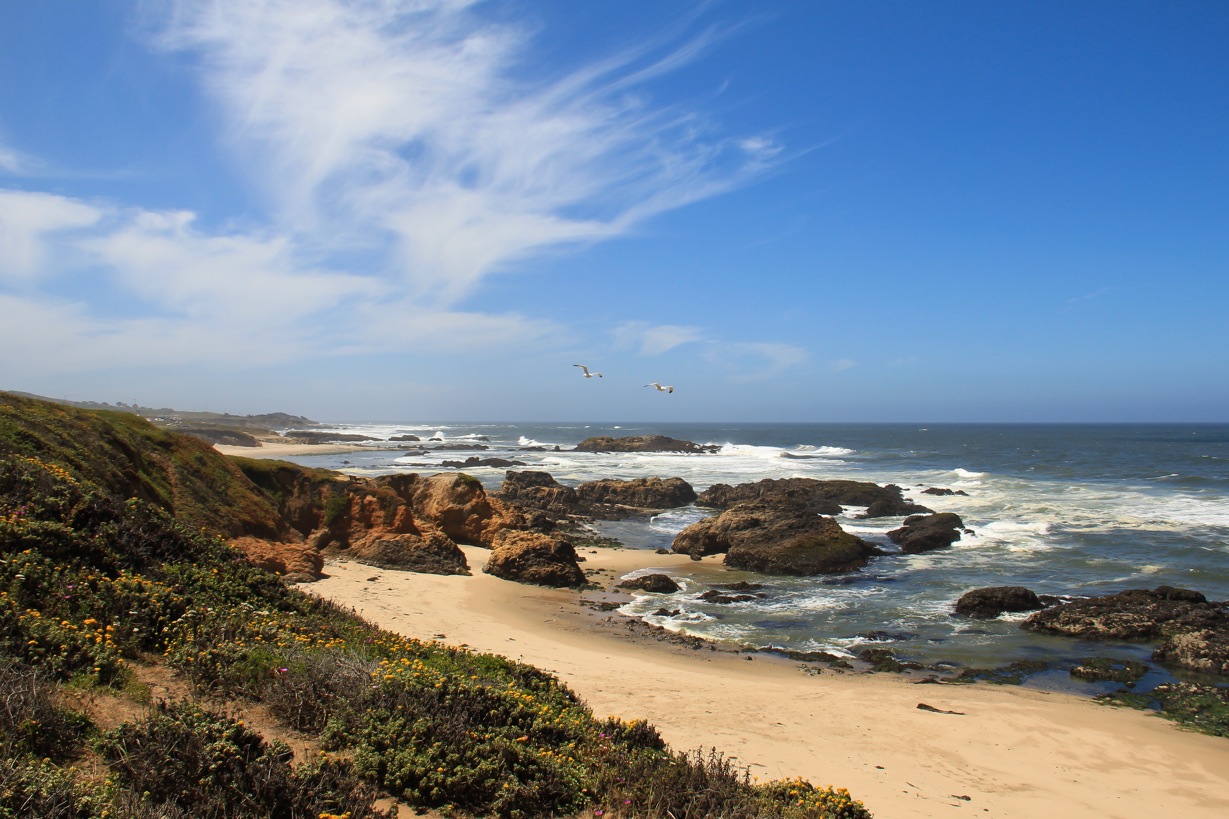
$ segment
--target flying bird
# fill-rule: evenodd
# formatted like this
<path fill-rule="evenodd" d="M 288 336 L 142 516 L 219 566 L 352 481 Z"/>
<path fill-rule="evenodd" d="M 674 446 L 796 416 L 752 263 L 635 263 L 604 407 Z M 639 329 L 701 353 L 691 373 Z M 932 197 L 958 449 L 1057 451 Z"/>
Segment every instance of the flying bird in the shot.
<path fill-rule="evenodd" d="M 589 369 L 586 365 L 580 364 L 575 364 L 572 366 L 581 368 L 583 372 L 583 376 L 586 378 L 599 377 L 599 378 L 603 377 L 602 373 L 591 373 Z"/>
<path fill-rule="evenodd" d="M 653 387 L 657 390 L 663 392 L 670 393 L 674 393 L 674 386 L 663 386 L 656 382 L 652 382 L 652 383 L 644 385 L 646 387 Z"/>

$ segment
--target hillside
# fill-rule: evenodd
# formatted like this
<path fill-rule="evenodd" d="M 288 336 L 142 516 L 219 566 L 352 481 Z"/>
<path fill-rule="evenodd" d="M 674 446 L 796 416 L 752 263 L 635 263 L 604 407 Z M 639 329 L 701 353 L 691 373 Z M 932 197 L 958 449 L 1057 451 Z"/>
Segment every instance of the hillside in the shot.
<path fill-rule="evenodd" d="M 513 817 L 602 815 L 620 817 L 867 817 L 846 792 L 795 781 L 757 784 L 722 755 L 672 751 L 645 722 L 597 718 L 558 679 L 524 664 L 377 630 L 354 615 L 290 588 L 225 542 L 236 531 L 302 537 L 286 516 L 296 498 L 313 507 L 312 494 L 285 490 L 302 482 L 314 491 L 340 484 L 334 476 L 305 473 L 266 474 L 258 483 L 199 441 L 162 430 L 128 413 L 94 412 L 0 394 L 0 687 L 9 693 L 0 712 L 0 817 L 381 817 L 379 793 L 446 814 Z M 400 490 L 406 510 L 439 498 L 440 486 L 424 479 L 408 482 Z M 358 491 L 374 507 L 393 498 L 363 486 Z M 483 532 L 456 530 L 455 536 L 481 538 Z M 353 522 L 353 495 L 342 505 Z"/>

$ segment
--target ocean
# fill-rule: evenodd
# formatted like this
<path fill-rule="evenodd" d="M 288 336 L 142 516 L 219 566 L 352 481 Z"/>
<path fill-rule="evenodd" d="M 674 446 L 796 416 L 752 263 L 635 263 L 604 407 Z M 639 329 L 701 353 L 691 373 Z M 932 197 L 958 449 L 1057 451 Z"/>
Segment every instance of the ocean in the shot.
<path fill-rule="evenodd" d="M 1199 590 L 1212 600 L 1229 600 L 1229 424 L 1132 425 L 898 424 L 673 424 L 391 423 L 338 425 L 335 429 L 381 439 L 407 434 L 442 440 L 425 446 L 476 444 L 486 451 L 446 450 L 407 456 L 381 442 L 354 454 L 301 456 L 290 460 L 362 475 L 441 471 L 439 463 L 474 456 L 518 460 L 569 485 L 602 478 L 682 477 L 698 491 L 717 483 L 734 484 L 789 477 L 860 480 L 901 485 L 906 496 L 936 511 L 956 512 L 972 531 L 949 549 L 918 555 L 877 556 L 859 573 L 833 577 L 799 578 L 771 577 L 704 565 L 674 573 L 684 592 L 668 596 L 641 594 L 621 611 L 672 630 L 748 645 L 854 654 L 868 647 L 891 649 L 899 659 L 985 668 L 1022 660 L 1065 662 L 1094 655 L 1147 661 L 1151 645 L 1093 642 L 1029 634 L 1018 627 L 1025 614 L 983 621 L 953 616 L 951 607 L 964 592 L 987 585 L 1023 585 L 1042 595 L 1085 596 L 1167 585 Z M 596 522 L 595 530 L 632 548 L 668 548 L 677 532 L 712 512 L 692 507 L 664 512 L 646 521 Z M 646 453 L 593 454 L 569 451 L 586 437 L 658 434 L 722 447 L 711 456 Z M 901 524 L 901 518 L 862 520 L 853 507 L 836 519 L 845 530 L 894 551 L 885 533 Z M 740 580 L 762 584 L 760 599 L 734 604 L 711 604 L 697 598 L 715 584 Z M 1030 682 L 1048 688 L 1098 694 L 1105 684 L 1081 682 L 1059 671 L 1036 674 Z M 505 468 L 466 468 L 491 491 L 500 488 Z M 1156 666 L 1140 686 L 1171 680 L 1170 672 Z M 936 496 L 920 494 L 927 486 L 960 490 L 964 495 Z M 653 614 L 667 604 L 680 613 L 669 617 Z"/>

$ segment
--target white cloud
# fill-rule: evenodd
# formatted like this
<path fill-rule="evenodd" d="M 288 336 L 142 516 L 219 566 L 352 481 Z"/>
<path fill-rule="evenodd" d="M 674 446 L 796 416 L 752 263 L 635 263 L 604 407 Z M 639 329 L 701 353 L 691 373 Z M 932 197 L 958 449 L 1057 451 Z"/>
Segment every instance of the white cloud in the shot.
<path fill-rule="evenodd" d="M 234 147 L 249 159 L 293 231 L 370 241 L 372 231 L 395 246 L 399 268 L 418 296 L 451 305 L 472 291 L 485 276 L 553 245 L 607 239 L 654 215 L 724 191 L 756 174 L 780 149 L 762 136 L 739 141 L 706 136 L 705 124 L 694 114 L 654 107 L 639 90 L 645 81 L 686 64 L 718 38 L 709 31 L 669 47 L 637 47 L 560 75 L 528 79 L 534 47 L 525 29 L 482 21 L 473 2 L 430 0 L 367 2 L 340 0 L 271 0 L 267 2 L 182 0 L 168 17 L 163 45 L 200 54 L 203 80 L 226 114 Z"/>
<path fill-rule="evenodd" d="M 851 359 L 840 359 L 829 362 L 830 368 L 836 371 L 843 371 L 857 366 L 857 362 Z"/>
<path fill-rule="evenodd" d="M 681 345 L 701 341 L 703 337 L 703 331 L 698 327 L 675 325 L 650 325 L 646 322 L 630 321 L 617 326 L 613 333 L 616 345 L 623 348 L 636 348 L 641 355 L 651 356 L 660 355 Z"/>
<path fill-rule="evenodd" d="M 46 193 L 5 190 L 0 190 L 0 266 L 0 279 L 28 279 L 51 272 L 45 262 L 48 239 L 59 233 L 93 225 L 103 216 L 98 208 L 80 201 Z"/>

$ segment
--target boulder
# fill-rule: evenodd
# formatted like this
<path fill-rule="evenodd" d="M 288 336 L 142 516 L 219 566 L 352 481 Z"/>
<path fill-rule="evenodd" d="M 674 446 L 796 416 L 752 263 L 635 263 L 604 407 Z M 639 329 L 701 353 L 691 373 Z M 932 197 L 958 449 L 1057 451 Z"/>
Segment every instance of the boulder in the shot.
<path fill-rule="evenodd" d="M 635 577 L 617 584 L 616 588 L 643 591 L 660 594 L 673 593 L 680 590 L 680 586 L 668 575 L 657 573 Z"/>
<path fill-rule="evenodd" d="M 1043 608 L 1043 604 L 1034 592 L 1021 586 L 1001 586 L 976 589 L 966 593 L 956 602 L 955 609 L 957 614 L 980 619 L 989 619 L 994 618 L 1005 612 L 1014 612 L 1035 610 Z"/>
<path fill-rule="evenodd" d="M 890 540 L 899 545 L 905 554 L 915 554 L 948 547 L 954 542 L 960 539 L 963 523 L 959 516 L 953 513 L 936 513 L 928 515 L 914 515 L 905 519 L 902 527 L 887 533 Z"/>
<path fill-rule="evenodd" d="M 509 530 L 501 533 L 494 545 L 491 557 L 482 571 L 498 577 L 517 582 L 556 587 L 580 587 L 586 584 L 585 575 L 578 565 L 576 552 L 570 543 L 541 533 Z"/>
<path fill-rule="evenodd" d="M 367 564 L 384 568 L 443 575 L 469 575 L 470 571 L 464 554 L 456 543 L 437 530 L 429 530 L 422 534 L 405 533 L 400 534 L 373 532 L 351 543 L 348 554 L 355 559 Z"/>
<path fill-rule="evenodd" d="M 498 494 L 500 499 L 520 509 L 535 509 L 560 518 L 581 514 L 581 503 L 575 489 L 560 484 L 547 472 L 534 470 L 518 471 L 509 470 L 505 474 L 505 479 Z"/>
<path fill-rule="evenodd" d="M 652 435 L 648 436 L 629 436 L 616 438 L 608 436 L 598 436 L 585 439 L 575 447 L 575 451 L 590 452 L 673 452 L 691 454 L 713 453 L 721 450 L 719 445 L 702 445 L 661 435 Z"/>
<path fill-rule="evenodd" d="M 861 568 L 877 550 L 871 545 L 843 531 L 833 519 L 816 514 L 805 505 L 779 505 L 761 502 L 749 502 L 736 505 L 716 516 L 692 524 L 677 535 L 673 544 L 673 552 L 690 555 L 694 559 L 725 552 L 725 564 L 732 567 L 765 573 L 809 576 L 818 574 L 846 572 Z"/>
<path fill-rule="evenodd" d="M 647 509 L 664 509 L 682 507 L 694 502 L 697 496 L 692 486 L 680 477 L 665 478 L 652 477 L 628 480 L 606 479 L 583 483 L 576 487 L 576 493 L 581 502 L 588 504 L 609 504 Z"/>
<path fill-rule="evenodd" d="M 757 482 L 737 485 L 715 484 L 699 494 L 696 504 L 724 510 L 738 503 L 759 500 L 776 503 L 803 504 L 818 514 L 838 515 L 845 506 L 867 507 L 865 517 L 900 516 L 917 513 L 927 513 L 931 510 L 904 498 L 900 487 L 893 485 L 882 486 L 869 482 L 845 480 L 821 480 L 809 478 L 788 478 L 784 479 L 764 479 Z"/>

